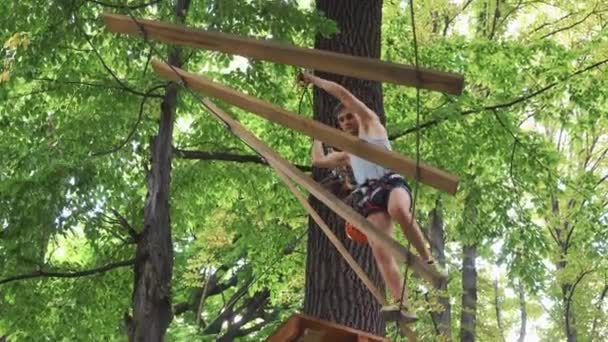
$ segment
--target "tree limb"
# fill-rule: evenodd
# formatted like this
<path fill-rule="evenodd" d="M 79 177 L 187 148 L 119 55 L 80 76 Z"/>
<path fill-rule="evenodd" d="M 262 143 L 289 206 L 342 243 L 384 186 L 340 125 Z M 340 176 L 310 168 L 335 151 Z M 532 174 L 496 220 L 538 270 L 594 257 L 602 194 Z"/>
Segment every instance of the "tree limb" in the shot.
<path fill-rule="evenodd" d="M 561 17 L 552 22 L 546 22 L 538 26 L 528 33 L 527 35 L 529 35 L 533 34 L 537 32 L 543 28 L 549 26 L 554 25 L 570 17 L 578 14 L 582 12 L 583 11 L 575 11 L 577 12 L 572 12 Z"/>
<path fill-rule="evenodd" d="M 112 210 L 112 211 L 115 216 L 117 221 L 120 225 L 122 227 L 128 232 L 130 237 L 132 238 L 133 242 L 137 242 L 140 238 L 141 235 L 140 235 L 128 221 L 125 217 L 120 214 L 117 210 L 113 209 Z"/>
<path fill-rule="evenodd" d="M 557 29 L 542 36 L 540 39 L 544 39 L 556 34 L 570 29 L 581 24 L 587 20 L 590 17 L 595 14 L 596 14 L 608 11 L 606 10 L 598 11 L 594 8 L 595 9 L 580 20 L 570 25 Z"/>
<path fill-rule="evenodd" d="M 596 307 L 597 311 L 601 313 L 601 307 L 603 302 L 605 298 L 608 293 L 608 282 L 606 282 L 602 291 Z M 594 319 L 591 332 L 590 337 L 593 340 L 595 338 L 595 334 L 597 323 L 598 317 L 596 316 L 595 315 Z"/>
<path fill-rule="evenodd" d="M 579 275 L 573 284 L 568 294 L 568 296 L 566 302 L 566 317 L 570 311 L 571 305 L 571 301 L 577 286 L 587 274 L 589 274 L 595 271 L 594 269 L 590 269 L 580 274 Z M 569 325 L 569 323 L 567 319 L 565 324 Z"/>
<path fill-rule="evenodd" d="M 88 276 L 100 273 L 104 273 L 110 270 L 122 267 L 131 266 L 135 264 L 135 259 L 128 260 L 112 263 L 96 268 L 87 270 L 71 272 L 61 272 L 40 270 L 25 274 L 10 277 L 0 280 L 0 285 L 5 284 L 11 282 L 29 279 L 42 277 L 57 278 L 74 278 Z"/>
<path fill-rule="evenodd" d="M 494 38 L 496 31 L 498 20 L 500 17 L 500 0 L 496 0 L 495 3 L 495 9 L 493 18 L 492 23 L 491 32 L 490 30 L 489 39 L 491 40 Z"/>
<path fill-rule="evenodd" d="M 140 106 L 137 120 L 130 131 L 125 139 L 118 145 L 110 149 L 105 151 L 93 152 L 90 156 L 96 157 L 113 153 L 118 151 L 124 147 L 131 139 L 135 133 L 143 117 L 143 113 L 145 105 L 146 100 L 151 96 L 150 94 L 157 89 L 165 87 L 162 85 L 157 85 L 157 86 L 150 88 L 143 96 Z"/>
<path fill-rule="evenodd" d="M 118 77 L 112 69 L 108 66 L 103 58 L 92 42 L 88 34 L 84 31 L 80 25 L 78 17 L 75 13 L 76 23 L 76 27 L 80 32 L 83 36 L 101 63 L 104 68 L 112 77 L 125 91 L 141 96 L 146 96 L 146 94 L 134 89 L 130 87 L 122 81 Z M 161 95 L 157 95 L 161 98 L 164 97 Z"/>
<path fill-rule="evenodd" d="M 502 323 L 501 310 L 501 304 L 499 296 L 499 294 L 498 279 L 494 279 L 493 283 L 494 291 L 494 298 L 495 310 L 496 318 L 498 329 L 500 333 L 501 339 L 503 342 L 506 341 L 504 334 L 504 328 Z"/>
<path fill-rule="evenodd" d="M 461 112 L 459 116 L 465 116 L 481 112 L 507 108 L 523 102 L 535 97 L 553 88 L 559 84 L 565 82 L 574 77 L 608 63 L 608 59 L 604 59 L 577 71 L 567 76 L 560 80 L 543 87 L 529 94 L 521 96 L 510 101 L 504 103 L 485 106 L 475 109 L 466 110 Z M 436 118 L 423 123 L 416 127 L 409 128 L 404 131 L 390 135 L 390 139 L 394 140 L 422 129 L 426 129 L 430 127 L 435 126 L 443 122 L 448 120 L 448 117 L 439 117 L 441 118 Z"/>
<path fill-rule="evenodd" d="M 224 152 L 195 151 L 189 150 L 182 150 L 174 147 L 173 151 L 176 157 L 184 159 L 207 160 L 229 161 L 243 163 L 251 163 L 265 165 L 269 165 L 264 159 L 259 156 L 255 155 L 251 155 L 235 154 Z M 311 171 L 313 169 L 309 166 L 299 165 L 294 165 L 299 169 L 305 172 Z"/>
<path fill-rule="evenodd" d="M 443 31 L 443 36 L 446 36 L 450 24 L 461 14 L 465 11 L 467 7 L 471 4 L 473 0 L 467 0 L 467 1 L 462 7 L 459 12 L 455 14 L 452 18 L 448 19 L 445 21 L 445 25 Z"/>
<path fill-rule="evenodd" d="M 520 330 L 519 335 L 518 342 L 524 342 L 526 334 L 527 315 L 525 295 L 523 283 L 522 283 L 521 278 L 518 282 L 518 290 L 520 309 Z"/>
<path fill-rule="evenodd" d="M 152 0 L 146 3 L 144 3 L 136 5 L 121 5 L 106 3 L 101 1 L 95 0 L 86 0 L 87 2 L 94 3 L 100 5 L 104 7 L 120 9 L 128 9 L 133 10 L 147 7 L 156 4 L 160 2 L 160 0 Z"/>

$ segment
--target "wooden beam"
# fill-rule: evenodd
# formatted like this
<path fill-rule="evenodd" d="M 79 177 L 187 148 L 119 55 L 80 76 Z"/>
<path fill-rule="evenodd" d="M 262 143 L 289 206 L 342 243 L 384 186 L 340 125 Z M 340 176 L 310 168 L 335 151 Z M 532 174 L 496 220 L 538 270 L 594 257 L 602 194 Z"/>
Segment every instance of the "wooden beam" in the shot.
<path fill-rule="evenodd" d="M 293 314 L 289 319 L 278 328 L 265 342 L 277 342 L 294 341 L 298 337 L 300 329 L 300 318 Z"/>
<path fill-rule="evenodd" d="M 333 232 L 320 216 L 312 207 L 308 201 L 304 197 L 295 186 L 287 175 L 281 171 L 281 167 L 273 162 L 269 162 L 279 177 L 306 211 L 325 234 L 331 242 L 355 273 L 376 299 L 381 306 L 386 306 L 387 304 L 386 300 L 383 294 L 374 284 L 357 262 L 353 258 L 336 235 Z"/>
<path fill-rule="evenodd" d="M 175 24 L 149 20 L 121 15 L 105 13 L 103 17 L 107 28 L 111 32 L 142 36 L 142 28 L 146 33 L 146 38 L 177 45 L 181 45 L 238 55 L 260 60 L 264 60 L 359 78 L 411 86 L 454 94 L 461 94 L 463 87 L 464 79 L 462 75 L 420 68 L 417 73 L 415 67 L 401 64 L 387 62 L 376 59 L 367 58 L 314 49 L 297 47 L 292 45 L 265 40 L 261 40 L 224 33 L 206 31 Z"/>
<path fill-rule="evenodd" d="M 322 341 L 342 342 L 349 341 L 361 341 L 361 339 L 365 339 L 370 342 L 389 342 L 390 340 L 384 337 L 375 335 L 367 332 L 349 327 L 345 325 L 323 320 L 307 315 L 299 313 L 295 313 L 267 339 L 267 342 L 280 342 L 293 341 L 304 334 L 306 330 L 313 331 L 323 331 L 326 335 Z M 285 335 L 293 339 L 285 339 Z"/>
<path fill-rule="evenodd" d="M 220 99 L 288 128 L 295 130 L 324 142 L 330 145 L 343 150 L 412 178 L 416 178 L 416 161 L 377 145 L 371 144 L 352 135 L 311 119 L 289 112 L 277 106 L 251 96 L 246 95 L 200 76 L 187 72 L 176 67 L 172 67 L 163 62 L 154 59 L 152 63 L 155 70 L 161 77 L 178 82 L 184 81 L 190 88 Z M 420 161 L 420 182 L 454 195 L 458 187 L 458 178 Z"/>
<path fill-rule="evenodd" d="M 443 278 L 440 274 L 415 255 L 389 236 L 379 230 L 363 217 L 334 195 L 330 193 L 308 176 L 298 169 L 261 141 L 230 116 L 208 99 L 202 99 L 203 105 L 217 118 L 229 126 L 231 132 L 239 137 L 271 164 L 299 185 L 304 188 L 328 207 L 347 221 L 353 224 L 370 238 L 375 240 L 390 252 L 398 261 L 407 263 L 413 271 L 417 273 L 424 279 L 433 285 L 438 284 Z"/>

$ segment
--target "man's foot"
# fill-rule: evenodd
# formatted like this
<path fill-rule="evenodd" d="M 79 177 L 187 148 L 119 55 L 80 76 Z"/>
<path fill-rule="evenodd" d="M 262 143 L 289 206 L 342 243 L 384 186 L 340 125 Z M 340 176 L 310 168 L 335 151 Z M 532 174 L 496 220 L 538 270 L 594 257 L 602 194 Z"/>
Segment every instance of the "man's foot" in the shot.
<path fill-rule="evenodd" d="M 447 280 L 448 278 L 448 273 L 446 268 L 438 263 L 437 263 L 433 261 L 432 263 L 427 262 L 427 263 L 442 279 L 443 280 Z"/>
<path fill-rule="evenodd" d="M 416 322 L 418 318 L 416 314 L 407 310 L 407 307 L 400 308 L 399 302 L 395 304 L 389 305 L 382 307 L 380 312 L 382 316 L 386 322 L 394 321 L 401 322 L 408 324 Z"/>

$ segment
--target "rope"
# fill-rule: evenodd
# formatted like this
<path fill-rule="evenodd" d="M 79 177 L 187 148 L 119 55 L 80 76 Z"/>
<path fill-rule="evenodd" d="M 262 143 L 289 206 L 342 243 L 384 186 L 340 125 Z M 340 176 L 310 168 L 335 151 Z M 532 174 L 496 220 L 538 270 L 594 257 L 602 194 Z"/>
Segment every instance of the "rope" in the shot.
<path fill-rule="evenodd" d="M 416 205 L 419 187 L 420 171 L 420 130 L 416 129 L 416 171 L 414 191 L 414 197 L 412 203 L 412 213 L 411 226 L 415 221 L 416 209 Z M 410 0 L 410 7 L 411 23 L 413 34 L 413 43 L 415 58 L 416 78 L 420 81 L 419 59 L 415 20 L 414 5 L 414 0 Z M 399 310 L 402 310 L 404 305 L 404 296 L 408 278 L 409 266 L 409 261 L 406 265 L 402 287 L 402 291 L 399 306 Z M 416 128 L 420 125 L 420 88 L 416 86 Z M 410 249 L 411 243 L 408 239 L 408 249 Z"/>

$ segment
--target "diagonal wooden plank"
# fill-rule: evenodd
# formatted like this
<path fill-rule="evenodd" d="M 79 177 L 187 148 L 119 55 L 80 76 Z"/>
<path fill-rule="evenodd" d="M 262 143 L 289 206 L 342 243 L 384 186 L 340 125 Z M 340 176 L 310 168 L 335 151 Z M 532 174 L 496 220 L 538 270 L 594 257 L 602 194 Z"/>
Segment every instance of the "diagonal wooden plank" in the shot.
<path fill-rule="evenodd" d="M 417 273 L 424 279 L 433 285 L 438 284 L 443 279 L 441 275 L 423 261 L 385 233 L 380 231 L 368 221 L 334 195 L 329 192 L 311 178 L 295 167 L 256 137 L 230 116 L 208 99 L 203 99 L 203 105 L 217 118 L 225 123 L 230 128 L 232 133 L 238 136 L 253 149 L 296 183 L 304 188 L 328 207 L 347 221 L 352 223 L 360 230 L 386 248 L 398 261 L 407 263 L 413 271 Z"/>
<path fill-rule="evenodd" d="M 178 82 L 184 81 L 190 88 L 220 99 L 288 128 L 295 130 L 346 151 L 415 179 L 416 173 L 416 161 L 401 155 L 393 151 L 388 151 L 383 147 L 369 143 L 356 137 L 324 124 L 305 117 L 294 114 L 274 105 L 251 96 L 246 95 L 200 76 L 190 73 L 176 67 L 172 67 L 163 62 L 154 59 L 152 63 L 155 71 L 164 78 Z M 458 178 L 420 161 L 420 182 L 454 195 L 458 187 Z"/>
<path fill-rule="evenodd" d="M 388 304 L 383 294 L 375 285 L 365 272 L 349 253 L 339 239 L 315 210 L 299 191 L 287 175 L 286 176 L 274 162 L 268 162 L 277 174 L 307 212 L 328 238 L 355 273 L 376 299 L 381 306 L 385 306 Z M 410 342 L 416 341 L 416 335 L 408 326 L 406 322 L 398 322 L 399 327 L 403 334 L 407 336 Z"/>
<path fill-rule="evenodd" d="M 415 67 L 407 65 L 387 62 L 375 59 L 354 56 L 321 50 L 306 48 L 265 40 L 261 40 L 224 33 L 207 31 L 186 27 L 182 25 L 149 20 L 121 15 L 107 13 L 102 16 L 109 31 L 141 36 L 143 27 L 146 33 L 146 38 L 172 44 L 181 45 L 239 55 L 256 59 L 291 65 L 364 79 L 388 82 L 455 94 L 460 94 L 463 88 L 464 80 L 462 75 L 420 68 L 417 72 Z"/>
<path fill-rule="evenodd" d="M 328 238 L 355 273 L 376 299 L 382 306 L 388 305 L 382 292 L 378 289 L 360 266 L 354 259 L 346 249 L 342 243 L 311 205 L 295 186 L 288 176 L 282 172 L 279 166 L 273 162 L 269 162 L 279 177 L 302 206 Z"/>

